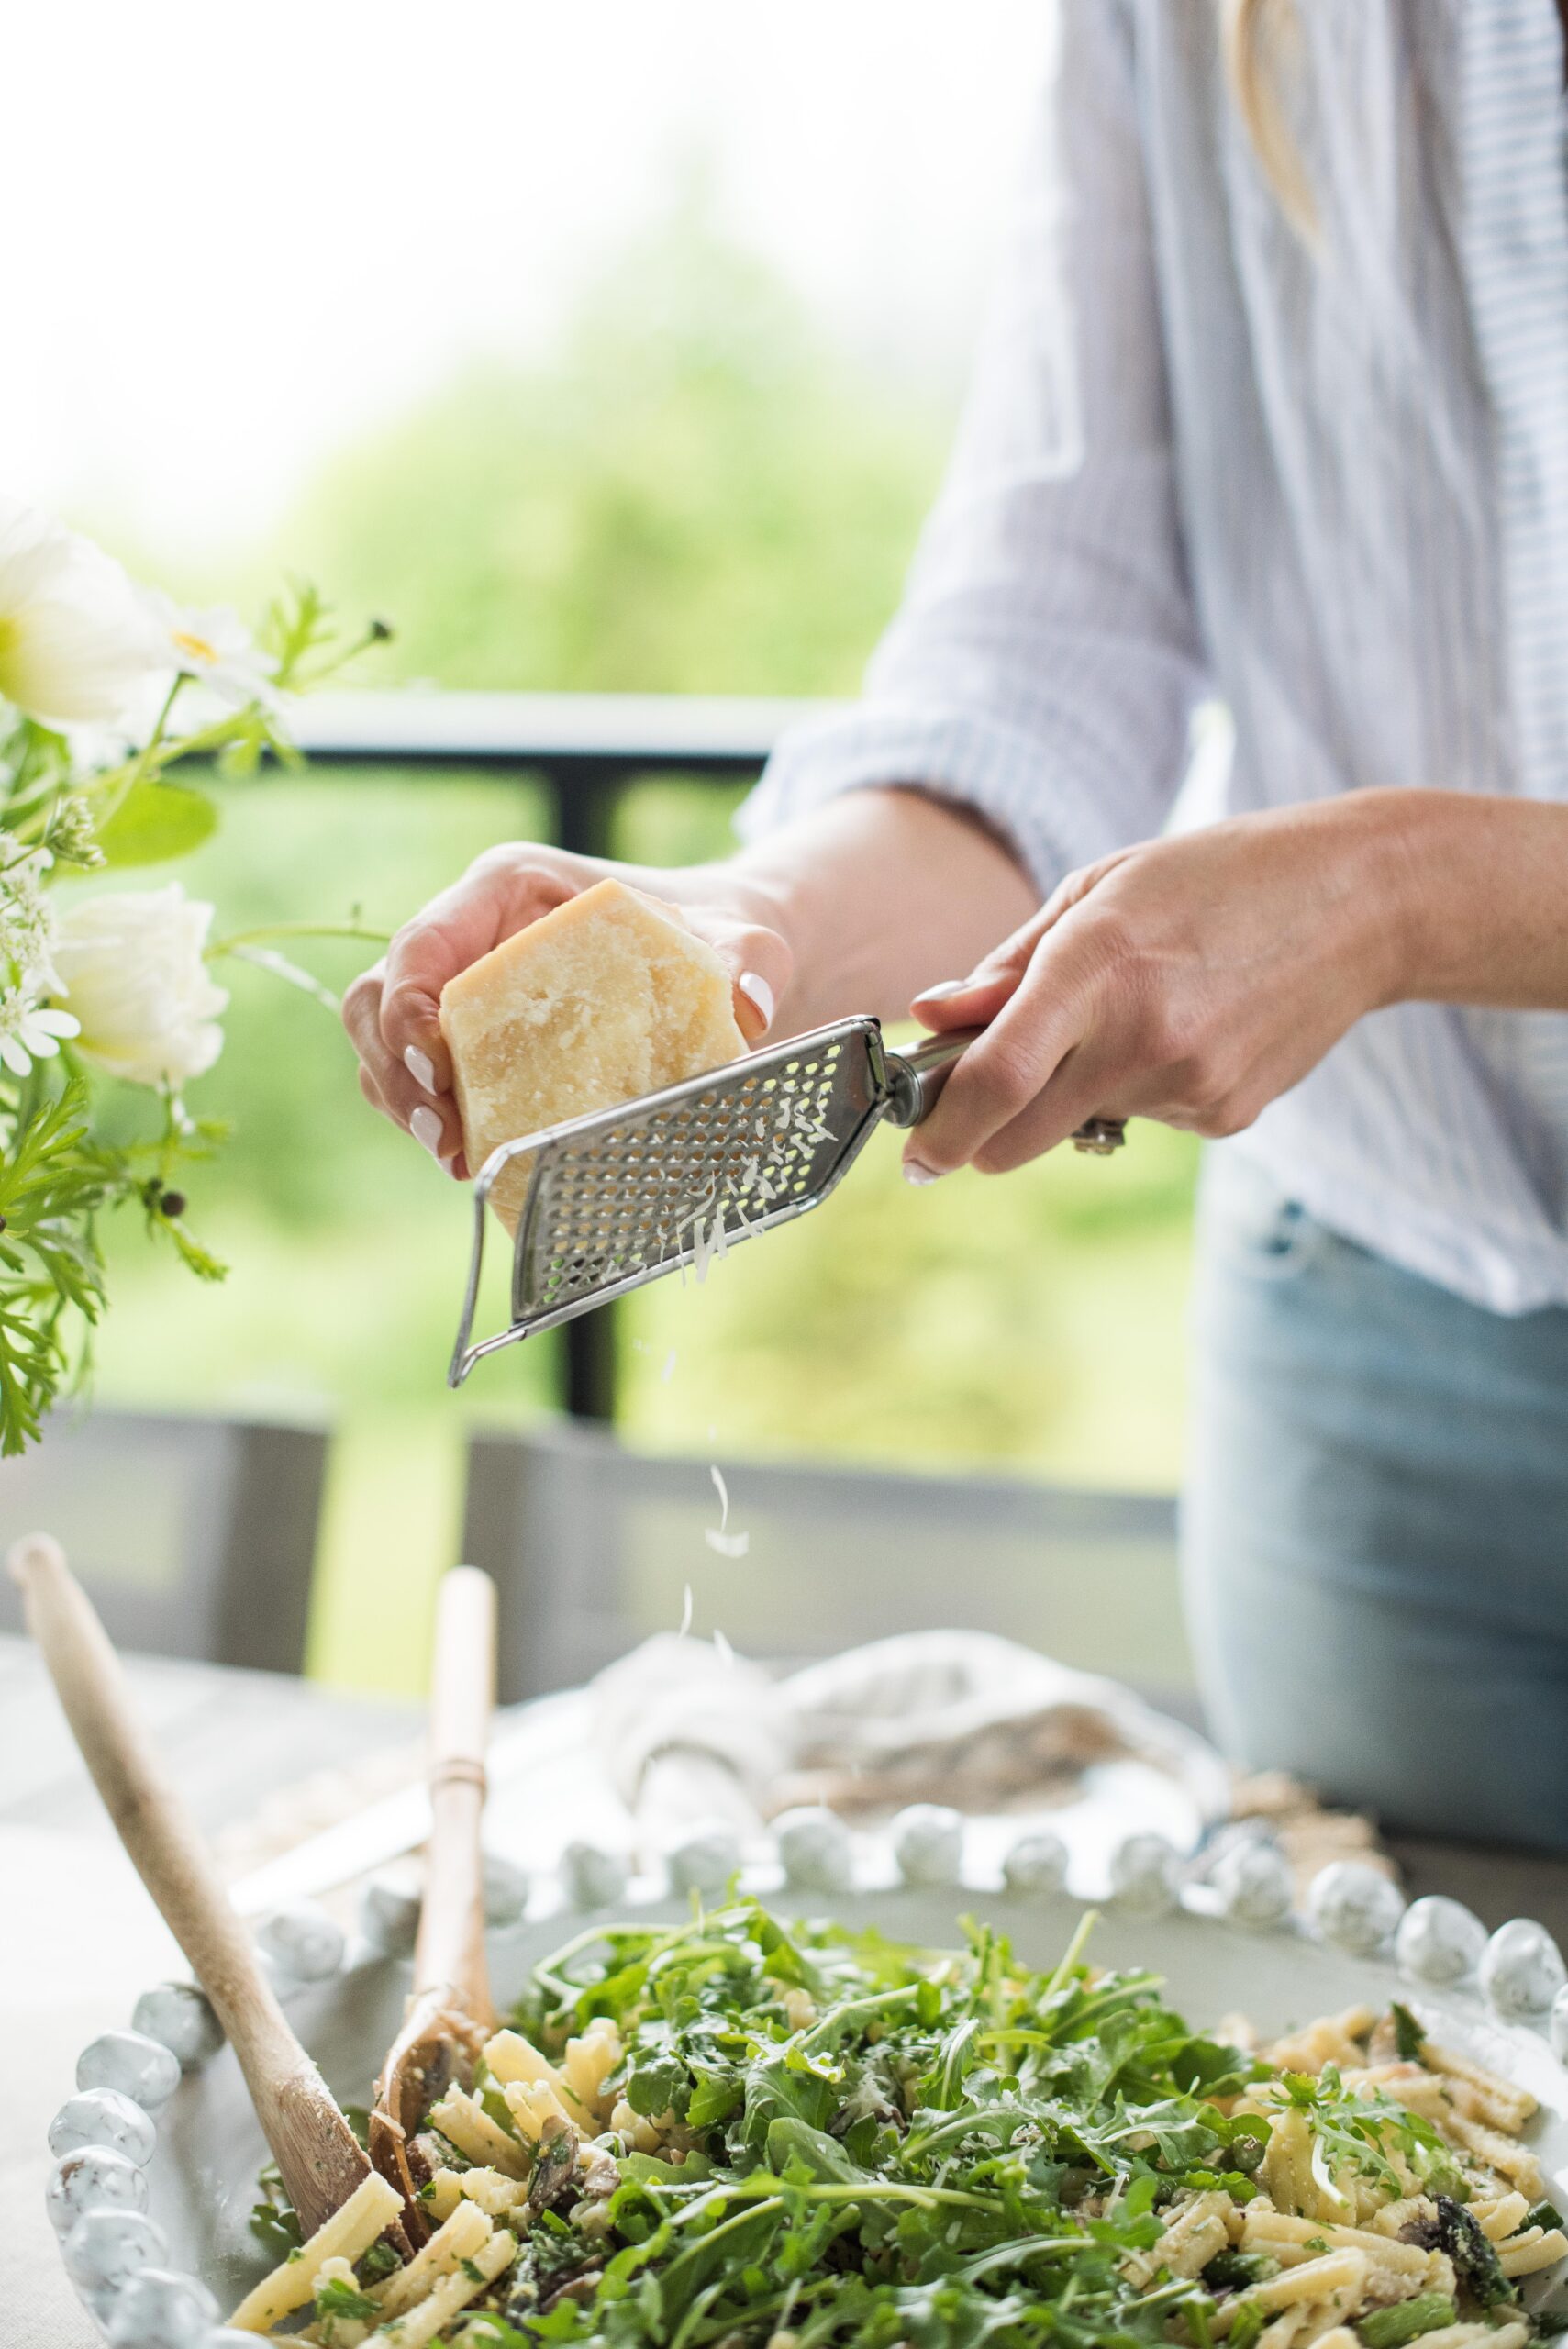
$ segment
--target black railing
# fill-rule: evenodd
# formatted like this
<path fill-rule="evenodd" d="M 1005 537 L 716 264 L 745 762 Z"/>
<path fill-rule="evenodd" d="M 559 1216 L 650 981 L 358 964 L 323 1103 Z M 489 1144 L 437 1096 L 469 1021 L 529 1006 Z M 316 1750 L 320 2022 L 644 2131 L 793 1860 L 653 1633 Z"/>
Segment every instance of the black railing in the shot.
<path fill-rule="evenodd" d="M 814 705 L 769 699 L 651 696 L 544 695 L 408 689 L 401 692 L 323 695 L 302 704 L 292 727 L 300 746 L 318 766 L 452 770 L 534 785 L 546 800 L 546 835 L 573 852 L 610 855 L 617 806 L 633 785 L 663 776 L 725 784 L 750 780 L 758 774 L 784 726 L 809 713 Z M 573 1417 L 612 1421 L 616 1404 L 616 1347 L 611 1307 L 571 1321 L 563 1332 L 562 1403 Z"/>

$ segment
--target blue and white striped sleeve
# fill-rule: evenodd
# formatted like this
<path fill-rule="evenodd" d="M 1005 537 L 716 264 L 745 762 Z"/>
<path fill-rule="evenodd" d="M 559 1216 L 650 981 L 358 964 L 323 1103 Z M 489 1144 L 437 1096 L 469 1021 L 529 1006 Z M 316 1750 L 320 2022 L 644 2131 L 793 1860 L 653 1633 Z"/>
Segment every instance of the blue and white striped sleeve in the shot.
<path fill-rule="evenodd" d="M 862 701 L 787 733 L 740 816 L 742 836 L 754 837 L 851 788 L 914 785 L 973 807 L 1016 847 L 1044 896 L 1068 870 L 1161 829 L 1184 771 L 1191 708 L 1205 688 L 1202 652 L 1181 544 L 1147 192 L 1139 137 L 1131 32 L 1118 0 L 1063 0 L 1060 42 L 1010 253 L 1002 274 L 944 487 L 922 534 L 901 607 L 870 663 Z"/>

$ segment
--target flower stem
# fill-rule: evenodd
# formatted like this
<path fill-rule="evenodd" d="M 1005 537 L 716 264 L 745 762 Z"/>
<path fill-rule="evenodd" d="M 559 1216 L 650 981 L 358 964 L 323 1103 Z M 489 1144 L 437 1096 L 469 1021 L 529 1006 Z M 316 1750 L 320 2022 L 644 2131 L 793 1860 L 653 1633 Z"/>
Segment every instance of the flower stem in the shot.
<path fill-rule="evenodd" d="M 307 921 L 285 921 L 261 926 L 209 941 L 204 950 L 204 959 L 210 960 L 237 952 L 242 949 L 283 938 L 310 938 L 355 940 L 384 945 L 390 942 L 391 933 L 356 923 L 325 924 Z"/>
<path fill-rule="evenodd" d="M 187 680 L 183 672 L 178 672 L 173 677 L 148 740 L 135 756 L 116 772 L 118 779 L 95 815 L 95 823 L 100 828 L 110 820 L 129 795 L 151 769 L 165 737 L 168 722 L 177 697 Z"/>

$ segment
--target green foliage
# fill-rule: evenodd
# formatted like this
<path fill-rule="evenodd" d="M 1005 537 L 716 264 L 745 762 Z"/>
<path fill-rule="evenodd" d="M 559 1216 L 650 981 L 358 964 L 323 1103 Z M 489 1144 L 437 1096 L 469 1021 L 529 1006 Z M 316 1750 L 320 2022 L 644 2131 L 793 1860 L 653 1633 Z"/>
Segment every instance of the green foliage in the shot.
<path fill-rule="evenodd" d="M 161 707 L 143 740 L 123 756 L 94 755 L 35 719 L 0 706 L 0 1453 L 14 1454 L 40 1435 L 43 1416 L 72 1376 L 85 1374 L 88 1333 L 103 1314 L 108 1290 L 97 1222 L 102 1209 L 139 1198 L 146 1226 L 201 1283 L 222 1280 L 226 1267 L 186 1221 L 186 1197 L 172 1179 L 181 1167 L 206 1160 L 228 1128 L 188 1114 L 178 1091 L 174 1040 L 161 1033 L 142 1040 L 147 1056 L 168 1047 L 163 1079 L 124 1085 L 90 1074 L 102 1062 L 118 1065 L 119 1052 L 97 1054 L 80 1017 L 81 973 L 62 1005 L 55 901 L 47 892 L 60 871 L 159 864 L 187 857 L 217 831 L 217 801 L 187 780 L 194 761 L 208 779 L 253 773 L 263 752 L 296 764 L 259 674 L 246 671 L 241 707 L 230 707 L 234 677 L 227 678 L 221 714 L 182 729 L 172 720 L 192 674 L 181 663 L 205 659 L 216 684 L 218 655 L 193 636 L 170 634 Z M 275 676 L 293 685 L 318 682 L 386 631 L 378 626 L 346 646 L 317 592 L 297 584 L 270 608 Z M 95 982 L 115 1002 L 177 999 L 179 988 L 165 979 L 149 987 L 130 959 Z M 268 952 L 255 932 L 224 946 L 272 964 L 295 983 L 323 994 L 307 974 Z M 97 941 L 98 955 L 145 952 L 134 920 L 117 945 Z M 161 1102 L 161 1131 L 148 1137 L 142 1120 L 150 1091 Z M 203 979 L 199 940 L 187 940 L 187 986 Z M 293 921 L 290 934 L 311 934 L 311 925 Z"/>
<path fill-rule="evenodd" d="M 1391 2008 L 1396 2037 L 1396 2053 L 1401 2062 L 1423 2062 L 1425 2058 L 1426 2036 L 1422 2027 L 1407 2008 L 1396 2001 Z"/>
<path fill-rule="evenodd" d="M 1390 2155 L 1396 2149 L 1421 2177 L 1435 2168 L 1449 2171 L 1453 2156 L 1431 2123 L 1377 2091 L 1362 2094 L 1345 2088 L 1336 2065 L 1327 2064 L 1319 2075 L 1286 2074 L 1270 2095 L 1280 2109 L 1299 2110 L 1322 2153 L 1330 2177 L 1348 2170 L 1396 2193 L 1403 2189 Z"/>
<path fill-rule="evenodd" d="M 258 2199 L 250 2211 L 248 2228 L 273 2261 L 287 2260 L 302 2247 L 303 2232 L 299 2217 L 289 2202 L 275 2162 L 267 2164 L 258 2176 Z"/>
<path fill-rule="evenodd" d="M 270 599 L 258 635 L 258 644 L 275 662 L 272 678 L 276 690 L 302 694 L 333 680 L 343 682 L 343 674 L 363 651 L 390 642 L 394 632 L 385 620 L 373 619 L 357 635 L 346 636 L 339 615 L 312 580 L 295 577 Z M 285 763 L 290 763 L 290 747 L 285 740 L 277 746 Z"/>
<path fill-rule="evenodd" d="M 340 2278 L 332 2278 L 319 2288 L 313 2298 L 316 2317 L 322 2321 L 346 2320 L 373 2324 L 378 2320 L 380 2312 L 377 2302 Z"/>
<path fill-rule="evenodd" d="M 181 783 L 145 779 L 136 782 L 95 836 L 101 861 L 110 865 L 122 866 L 155 863 L 187 855 L 213 833 L 218 823 L 218 809 L 209 795 Z"/>
<path fill-rule="evenodd" d="M 68 1373 L 69 1311 L 72 1308 L 89 1323 L 97 1319 L 104 1300 L 103 1275 L 94 1230 L 94 1217 L 117 1184 L 113 1163 L 93 1146 L 89 1132 L 87 1087 L 75 1078 L 51 1096 L 32 1084 L 17 1106 L 10 1142 L 0 1160 L 0 1452 L 12 1456 L 39 1436 L 41 1415 Z"/>
<path fill-rule="evenodd" d="M 343 458 L 286 525 L 287 542 L 353 602 L 396 614 L 400 674 L 455 686 L 822 694 L 851 691 L 889 611 L 940 463 L 944 428 L 923 404 L 869 380 L 828 348 L 764 265 L 723 242 L 687 207 L 612 269 L 585 302 L 563 352 L 547 367 L 477 369 L 410 418 Z"/>

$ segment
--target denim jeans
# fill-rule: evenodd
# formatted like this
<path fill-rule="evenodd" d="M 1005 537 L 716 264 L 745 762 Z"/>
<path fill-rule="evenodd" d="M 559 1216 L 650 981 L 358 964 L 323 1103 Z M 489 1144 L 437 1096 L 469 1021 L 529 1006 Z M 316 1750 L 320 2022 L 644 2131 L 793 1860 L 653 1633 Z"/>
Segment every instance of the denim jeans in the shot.
<path fill-rule="evenodd" d="M 1332 1800 L 1371 1809 L 1392 1830 L 1568 1851 L 1568 1309 L 1551 1308 L 1512 1319 L 1492 1314 L 1333 1235 L 1238 1152 L 1210 1152 L 1200 1200 L 1194 1430 L 1183 1533 L 1186 1613 L 1213 1732 L 1234 1759 L 1296 1773 Z"/>

